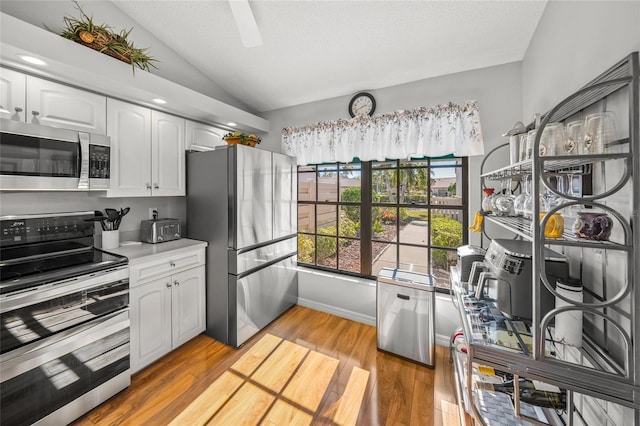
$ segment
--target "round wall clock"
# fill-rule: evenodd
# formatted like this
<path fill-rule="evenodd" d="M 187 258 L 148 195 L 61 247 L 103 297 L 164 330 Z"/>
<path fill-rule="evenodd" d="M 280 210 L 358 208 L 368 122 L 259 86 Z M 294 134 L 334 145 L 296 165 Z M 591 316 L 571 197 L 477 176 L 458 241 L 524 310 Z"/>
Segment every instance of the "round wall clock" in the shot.
<path fill-rule="evenodd" d="M 370 93 L 366 92 L 360 92 L 353 96 L 349 104 L 348 110 L 351 117 L 368 115 L 370 116 L 374 113 L 376 105 L 375 99 Z"/>

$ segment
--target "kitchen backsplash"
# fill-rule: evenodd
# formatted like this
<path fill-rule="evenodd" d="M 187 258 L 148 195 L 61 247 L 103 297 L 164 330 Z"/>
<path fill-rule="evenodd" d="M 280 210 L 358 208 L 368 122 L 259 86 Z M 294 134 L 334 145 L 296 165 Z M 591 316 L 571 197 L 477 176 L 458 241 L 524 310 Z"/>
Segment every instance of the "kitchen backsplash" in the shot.
<path fill-rule="evenodd" d="M 107 198 L 99 196 L 99 193 L 79 192 L 24 192 L 8 193 L 0 193 L 0 216 L 11 215 L 100 210 L 104 212 L 104 208 L 114 208 L 118 209 L 128 207 L 132 209 L 124 218 L 120 226 L 121 236 L 121 241 L 132 240 L 138 240 L 140 222 L 149 218 L 149 210 L 154 208 L 158 209 L 159 217 L 169 217 L 179 219 L 183 228 L 186 229 L 186 197 L 150 197 L 128 198 Z M 99 244 L 101 231 L 100 225 L 96 225 L 96 237 Z"/>

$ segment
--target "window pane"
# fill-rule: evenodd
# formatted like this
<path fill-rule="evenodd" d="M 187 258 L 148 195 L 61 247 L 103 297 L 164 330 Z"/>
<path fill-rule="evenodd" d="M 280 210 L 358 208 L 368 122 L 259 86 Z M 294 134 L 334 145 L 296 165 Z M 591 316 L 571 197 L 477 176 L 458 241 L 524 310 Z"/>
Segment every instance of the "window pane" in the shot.
<path fill-rule="evenodd" d="M 372 170 L 372 201 L 375 203 L 394 203 L 398 200 L 396 196 L 397 191 L 396 186 L 397 174 L 397 170 Z"/>
<path fill-rule="evenodd" d="M 337 264 L 336 249 L 336 237 L 325 237 L 317 236 L 317 264 L 323 266 L 334 268 L 336 268 Z"/>
<path fill-rule="evenodd" d="M 373 242 L 372 245 L 372 256 L 373 260 L 372 269 L 372 274 L 377 275 L 380 270 L 384 267 L 396 268 L 397 251 L 397 247 L 395 244 L 381 243 L 377 243 Z"/>
<path fill-rule="evenodd" d="M 382 241 L 397 241 L 397 207 L 372 207 L 372 239 Z"/>
<path fill-rule="evenodd" d="M 306 232 L 315 233 L 315 205 L 311 204 L 298 204 L 298 232 Z"/>
<path fill-rule="evenodd" d="M 315 201 L 316 191 L 316 173 L 298 173 L 298 201 Z"/>
<path fill-rule="evenodd" d="M 400 263 L 399 268 L 402 269 L 417 272 L 428 273 L 427 260 L 428 260 L 427 253 L 427 248 L 399 245 L 400 255 Z"/>
<path fill-rule="evenodd" d="M 359 273 L 361 271 L 360 262 L 360 256 L 361 252 L 360 247 L 360 241 L 358 240 L 339 239 L 338 269 L 348 271 Z"/>
<path fill-rule="evenodd" d="M 340 212 L 339 235 L 346 237 L 359 237 L 360 225 L 360 206 L 340 206 Z"/>
<path fill-rule="evenodd" d="M 317 232 L 318 234 L 335 236 L 337 231 L 336 226 L 336 215 L 337 207 L 334 205 L 316 205 L 317 213 Z"/>
<path fill-rule="evenodd" d="M 462 168 L 452 166 L 460 163 L 460 160 L 441 160 L 432 163 L 431 186 L 431 203 L 437 205 L 454 205 L 461 206 L 463 201 L 462 186 Z"/>
<path fill-rule="evenodd" d="M 312 264 L 314 264 L 315 254 L 315 245 L 314 236 L 312 235 L 298 234 L 298 262 Z"/>
<path fill-rule="evenodd" d="M 453 210 L 433 209 L 431 215 L 430 223 L 431 241 L 432 246 L 438 246 L 456 248 L 462 244 L 463 233 L 462 228 L 462 210 Z"/>
<path fill-rule="evenodd" d="M 400 208 L 400 217 L 401 221 L 400 232 L 400 242 L 407 243 L 424 245 L 428 245 L 429 219 L 428 221 L 429 215 L 428 209 Z"/>
<path fill-rule="evenodd" d="M 428 194 L 429 170 L 425 168 L 413 168 L 411 169 L 402 169 L 400 172 L 400 197 L 399 202 L 403 203 L 428 204 Z"/>
<path fill-rule="evenodd" d="M 337 164 L 332 164 L 328 165 L 324 165 L 318 166 L 318 188 L 317 201 L 337 201 L 337 191 L 338 173 Z"/>
<path fill-rule="evenodd" d="M 432 249 L 431 254 L 431 273 L 434 277 L 437 287 L 450 288 L 449 275 L 449 267 L 455 265 L 457 261 L 456 250 Z"/>
<path fill-rule="evenodd" d="M 361 200 L 361 170 L 356 170 L 354 171 L 341 171 L 340 180 L 340 200 L 346 202 L 355 202 L 359 203 Z"/>
<path fill-rule="evenodd" d="M 404 160 L 400 161 L 400 167 L 427 167 L 428 165 L 428 160 Z"/>
<path fill-rule="evenodd" d="M 397 161 L 393 160 L 389 161 L 379 162 L 372 162 L 372 168 L 375 169 L 385 169 L 396 168 L 397 166 Z"/>

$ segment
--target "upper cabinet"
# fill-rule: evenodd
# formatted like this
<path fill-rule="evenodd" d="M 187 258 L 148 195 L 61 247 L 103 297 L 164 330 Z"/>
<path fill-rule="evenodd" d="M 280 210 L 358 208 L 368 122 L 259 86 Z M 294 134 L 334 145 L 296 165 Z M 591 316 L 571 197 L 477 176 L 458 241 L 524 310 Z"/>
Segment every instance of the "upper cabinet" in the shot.
<path fill-rule="evenodd" d="M 107 134 L 111 139 L 111 160 L 112 164 L 111 175 L 111 188 L 107 193 L 107 197 L 170 196 L 182 196 L 186 194 L 185 181 L 185 120 L 163 113 L 109 98 L 107 102 Z"/>
<path fill-rule="evenodd" d="M 44 125 L 82 131 L 89 133 L 106 134 L 106 97 L 34 77 L 27 76 L 27 96 L 25 117 L 27 121 Z"/>
<path fill-rule="evenodd" d="M 187 120 L 186 125 L 186 149 L 200 151 L 211 150 L 220 145 L 225 145 L 223 138 L 224 134 L 228 131 L 211 126 Z"/>
<path fill-rule="evenodd" d="M 106 97 L 82 90 L 30 76 L 4 68 L 0 68 L 0 117 L 15 120 L 104 135 L 106 131 Z"/>
<path fill-rule="evenodd" d="M 10 70 L 4 68 L 0 68 L 0 118 L 11 119 L 20 121 L 24 121 L 26 94 L 26 75 Z"/>

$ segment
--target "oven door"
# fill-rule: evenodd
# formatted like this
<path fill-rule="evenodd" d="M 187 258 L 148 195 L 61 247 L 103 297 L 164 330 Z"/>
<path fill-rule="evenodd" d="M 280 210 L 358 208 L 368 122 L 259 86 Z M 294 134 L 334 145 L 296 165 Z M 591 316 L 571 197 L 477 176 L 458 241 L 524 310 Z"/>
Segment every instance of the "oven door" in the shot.
<path fill-rule="evenodd" d="M 129 309 L 124 309 L 25 346 L 0 356 L 0 396 L 1 400 L 0 425 L 28 425 L 41 421 L 46 424 L 66 424 L 129 385 Z M 98 396 L 95 391 L 100 387 L 102 391 Z M 87 396 L 93 401 L 86 401 Z"/>

